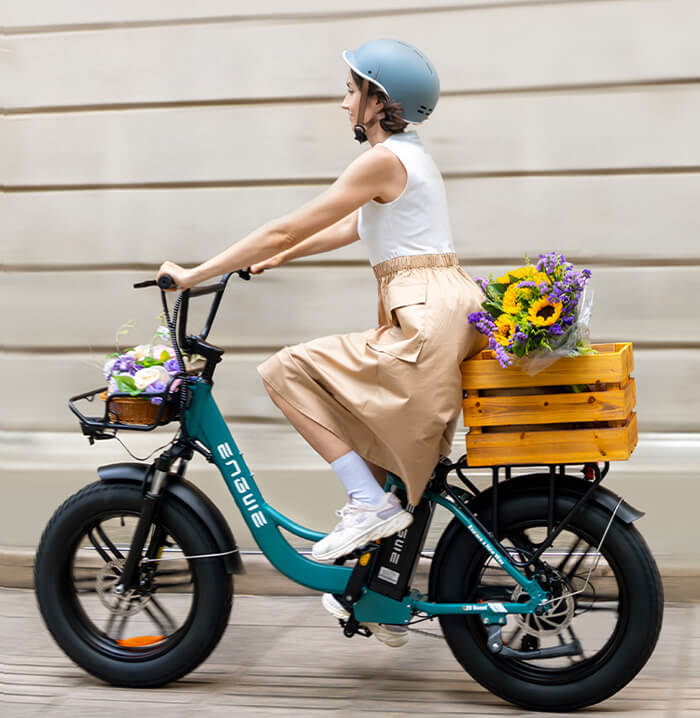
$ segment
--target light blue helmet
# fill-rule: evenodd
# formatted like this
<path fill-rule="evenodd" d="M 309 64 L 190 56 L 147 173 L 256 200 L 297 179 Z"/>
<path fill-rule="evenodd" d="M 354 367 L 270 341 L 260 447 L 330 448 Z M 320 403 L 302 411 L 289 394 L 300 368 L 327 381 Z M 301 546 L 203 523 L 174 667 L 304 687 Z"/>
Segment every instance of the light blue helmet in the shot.
<path fill-rule="evenodd" d="M 427 119 L 433 111 L 438 101 L 440 88 L 437 72 L 428 58 L 414 47 L 407 43 L 391 39 L 376 39 L 366 43 L 356 50 L 343 52 L 343 59 L 357 74 L 378 86 L 392 101 L 402 103 L 404 120 L 415 123 L 420 123 Z"/>

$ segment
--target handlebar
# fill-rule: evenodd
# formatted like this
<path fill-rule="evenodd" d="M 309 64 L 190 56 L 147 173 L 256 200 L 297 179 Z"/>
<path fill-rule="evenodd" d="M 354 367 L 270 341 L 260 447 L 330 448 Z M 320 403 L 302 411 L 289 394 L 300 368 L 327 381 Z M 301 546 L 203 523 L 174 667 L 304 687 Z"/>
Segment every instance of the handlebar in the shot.
<path fill-rule="evenodd" d="M 214 284 L 188 289 L 181 292 L 177 332 L 177 338 L 181 349 L 186 352 L 191 352 L 198 348 L 198 353 L 207 354 L 210 347 L 205 343 L 218 309 L 228 281 L 232 274 L 237 273 L 243 280 L 251 280 L 250 267 L 223 275 L 220 281 Z M 210 294 L 217 294 L 212 302 L 204 328 L 198 335 L 189 336 L 186 332 L 189 302 L 190 298 Z M 163 291 L 177 287 L 176 283 L 170 275 L 163 274 L 157 280 L 148 280 L 132 284 L 134 288 L 141 288 L 153 286 L 157 286 Z M 163 293 L 163 302 L 167 301 Z"/>

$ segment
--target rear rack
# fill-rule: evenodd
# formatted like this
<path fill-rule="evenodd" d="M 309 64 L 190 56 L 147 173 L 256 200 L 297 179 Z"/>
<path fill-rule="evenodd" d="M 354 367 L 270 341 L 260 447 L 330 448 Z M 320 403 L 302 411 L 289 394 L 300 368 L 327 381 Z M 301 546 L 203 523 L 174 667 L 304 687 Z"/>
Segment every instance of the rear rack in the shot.
<path fill-rule="evenodd" d="M 181 379 L 186 387 L 187 379 L 198 374 L 197 370 L 191 370 L 171 377 L 164 391 L 143 396 L 149 399 L 162 398 L 155 420 L 149 424 L 133 424 L 110 420 L 110 416 L 118 415 L 118 407 L 111 408 L 114 400 L 122 397 L 133 398 L 128 392 L 115 392 L 106 397 L 103 416 L 89 416 L 80 411 L 75 403 L 81 401 L 93 402 L 96 396 L 106 390 L 105 386 L 68 398 L 68 406 L 79 420 L 83 434 L 89 437 L 91 445 L 95 440 L 109 439 L 114 438 L 118 430 L 151 431 L 159 426 L 163 426 L 181 418 L 180 407 L 180 388 L 171 393 L 170 388 L 174 380 Z M 170 416 L 165 415 L 168 408 L 173 410 Z"/>

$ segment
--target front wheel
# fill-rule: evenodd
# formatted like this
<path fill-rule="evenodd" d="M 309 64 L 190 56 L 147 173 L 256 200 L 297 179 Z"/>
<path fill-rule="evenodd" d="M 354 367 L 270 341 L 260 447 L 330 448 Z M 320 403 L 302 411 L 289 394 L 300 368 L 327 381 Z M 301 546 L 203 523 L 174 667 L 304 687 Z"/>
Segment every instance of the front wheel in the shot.
<path fill-rule="evenodd" d="M 539 572 L 554 600 L 547 616 L 509 615 L 502 632 L 503 643 L 516 651 L 530 651 L 562 645 L 570 645 L 573 655 L 556 658 L 506 658 L 488 650 L 487 631 L 479 616 L 440 616 L 441 627 L 451 651 L 469 674 L 490 691 L 508 701 L 531 710 L 570 711 L 605 700 L 626 685 L 641 670 L 654 649 L 662 623 L 663 593 L 659 572 L 645 542 L 633 525 L 610 519 L 610 514 L 594 504 L 583 507 L 542 557 L 548 568 Z M 433 563 L 438 572 L 434 579 L 435 600 L 442 602 L 525 601 L 528 595 L 499 567 L 461 524 L 452 523 L 442 538 Z M 499 507 L 499 539 L 504 547 L 520 558 L 535 550 L 547 535 L 548 495 L 529 494 L 509 497 Z M 557 500 L 555 518 L 560 521 L 574 504 L 573 498 L 563 497 Z M 492 522 L 488 509 L 478 515 L 487 526 Z M 597 550 L 607 528 L 601 550 Z"/>
<path fill-rule="evenodd" d="M 232 604 L 233 584 L 221 558 L 190 559 L 186 557 L 217 553 L 217 546 L 204 523 L 182 503 L 166 496 L 162 502 L 145 544 L 155 559 L 141 561 L 138 587 L 118 596 L 115 591 L 141 510 L 142 494 L 140 484 L 96 482 L 67 499 L 50 520 L 42 536 L 35 563 L 35 586 L 40 612 L 54 639 L 69 657 L 89 673 L 113 685 L 132 687 L 155 687 L 177 679 L 194 669 L 213 651 L 226 627 Z"/>

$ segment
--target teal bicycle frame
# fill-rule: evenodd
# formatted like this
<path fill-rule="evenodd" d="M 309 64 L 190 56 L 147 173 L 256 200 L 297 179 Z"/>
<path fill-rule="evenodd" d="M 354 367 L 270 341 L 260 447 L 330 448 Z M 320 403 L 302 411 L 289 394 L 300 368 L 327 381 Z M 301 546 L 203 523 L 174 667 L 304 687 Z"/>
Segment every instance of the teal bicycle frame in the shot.
<path fill-rule="evenodd" d="M 184 422 L 187 433 L 209 450 L 258 546 L 275 568 L 295 582 L 318 591 L 341 594 L 345 591 L 352 569 L 344 566 L 318 563 L 298 552 L 282 535 L 280 528 L 309 541 L 318 541 L 326 535 L 299 525 L 266 503 L 212 395 L 212 384 L 197 377 L 189 378 L 191 401 L 185 411 Z M 550 597 L 535 581 L 529 579 L 512 564 L 508 556 L 498 551 L 491 541 L 457 505 L 435 492 L 425 491 L 424 498 L 444 507 L 457 517 L 489 553 L 500 567 L 520 585 L 531 599 L 527 602 L 443 603 L 429 602 L 424 595 L 412 590 L 401 602 L 365 588 L 362 596 L 354 607 L 354 615 L 358 622 L 405 624 L 418 612 L 431 616 L 451 614 L 479 614 L 484 624 L 505 624 L 507 614 L 531 614 Z M 401 483 L 399 478 L 389 473 L 388 483 Z"/>

